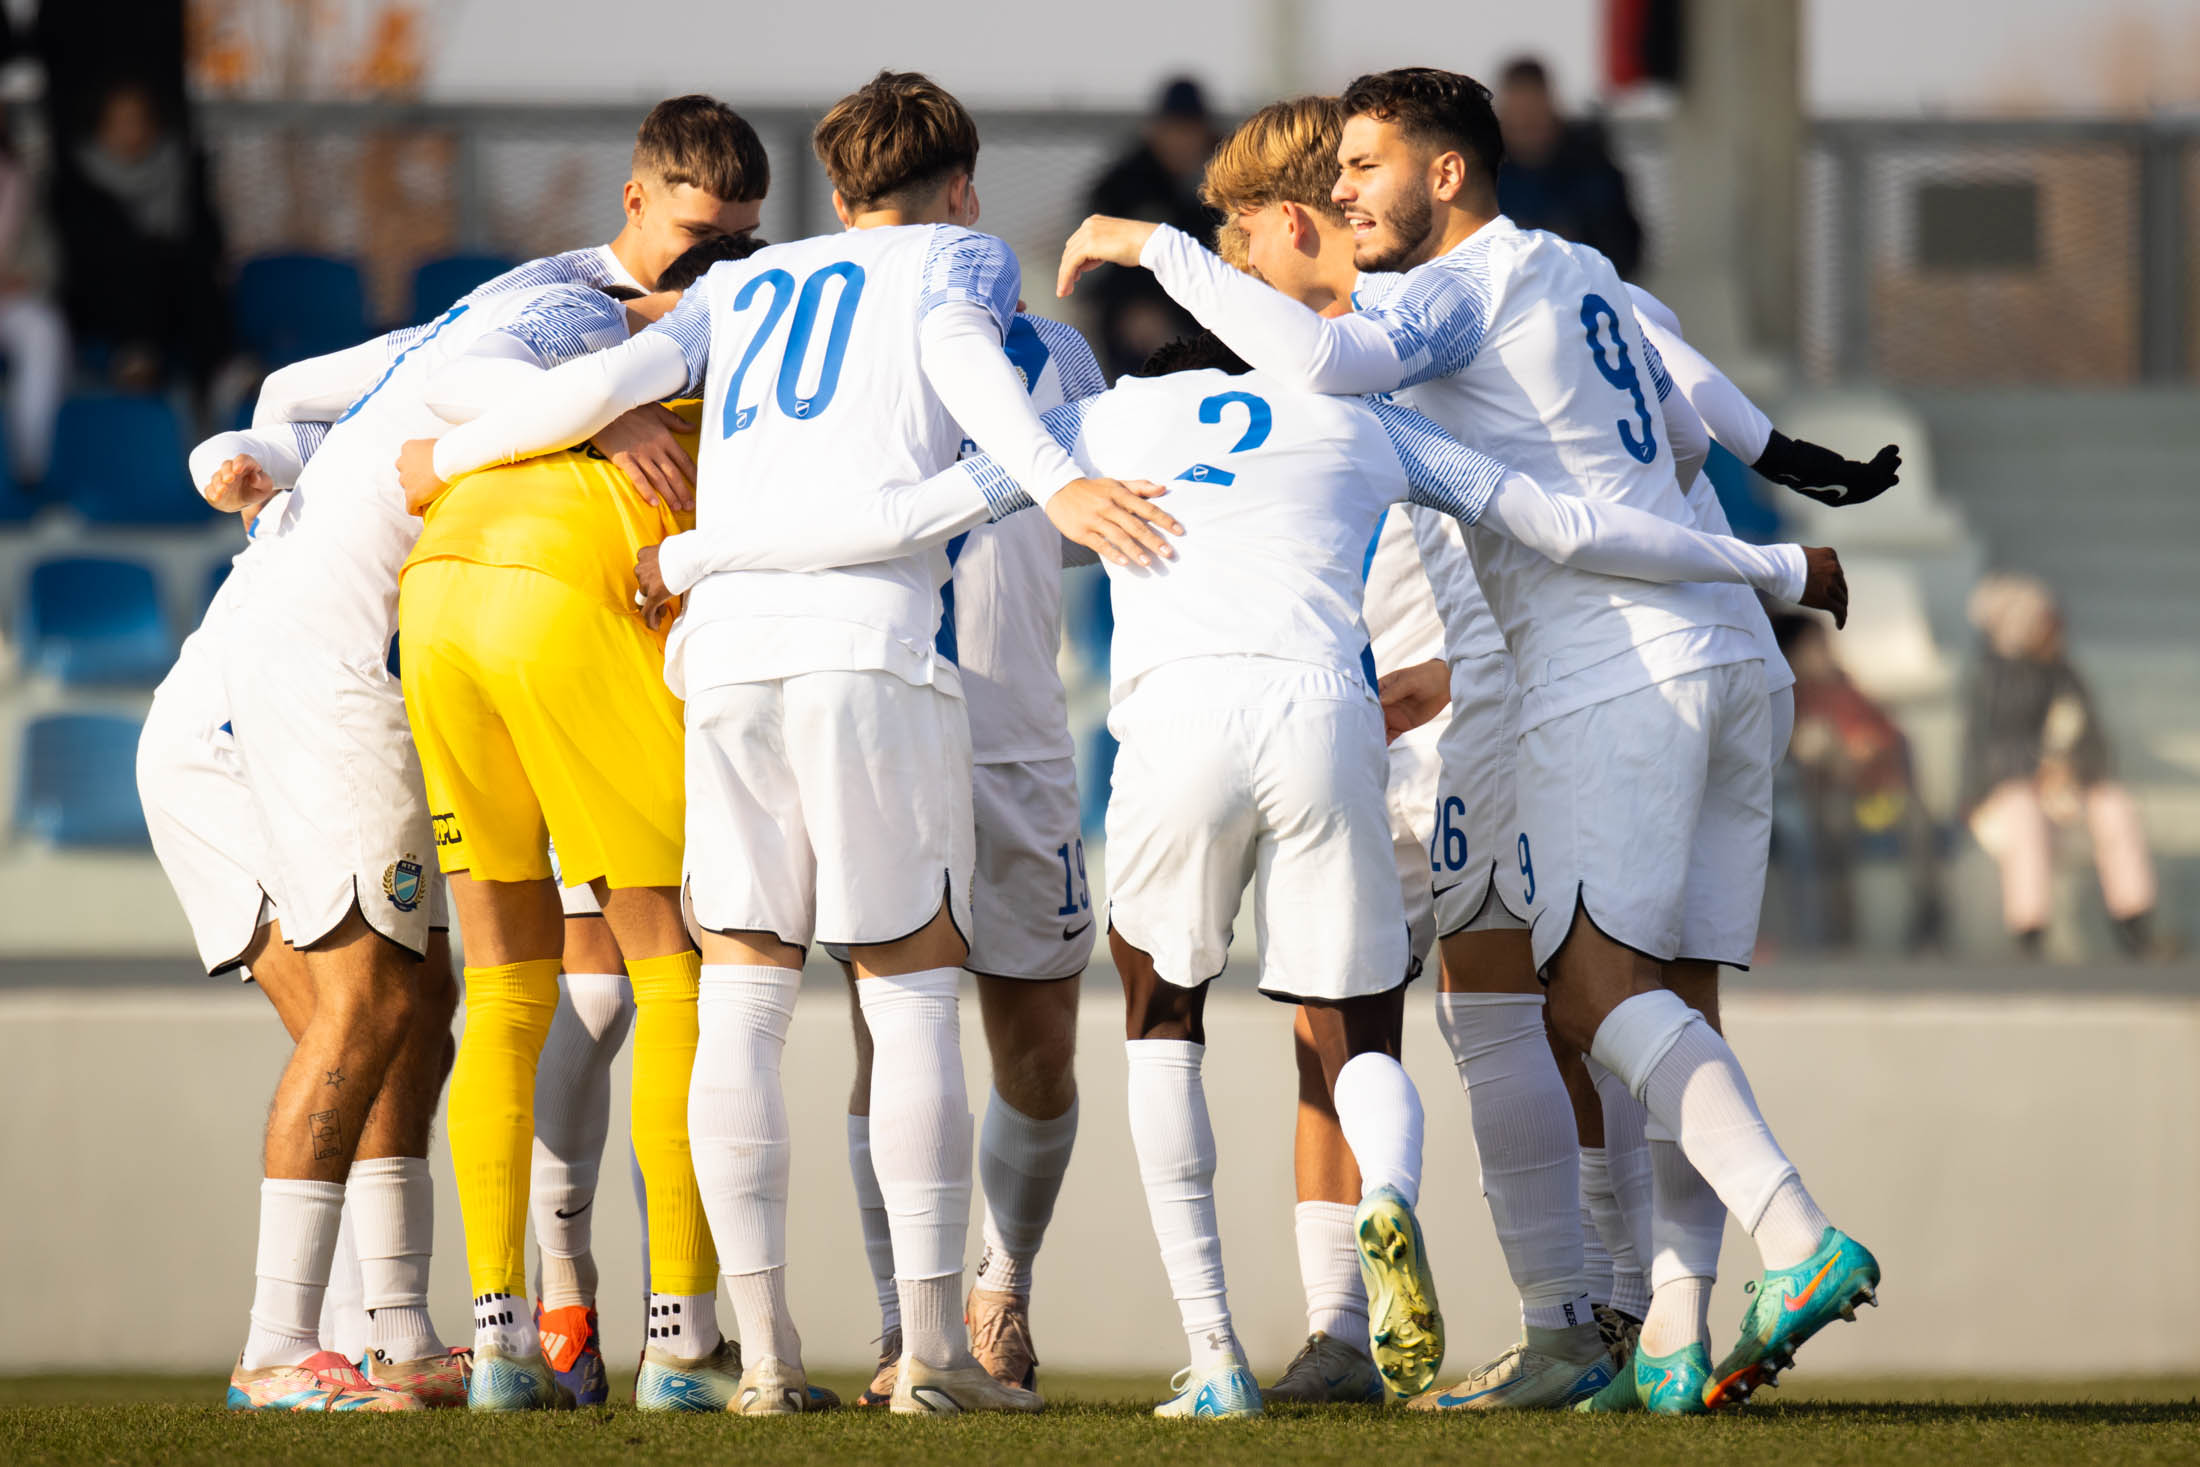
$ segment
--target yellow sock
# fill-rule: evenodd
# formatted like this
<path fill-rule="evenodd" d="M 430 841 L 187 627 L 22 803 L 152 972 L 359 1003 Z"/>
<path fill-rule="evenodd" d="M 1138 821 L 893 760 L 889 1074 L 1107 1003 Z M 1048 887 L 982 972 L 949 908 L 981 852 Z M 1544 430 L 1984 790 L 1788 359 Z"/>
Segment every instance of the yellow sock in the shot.
<path fill-rule="evenodd" d="M 555 1011 L 561 960 L 555 958 L 465 970 L 465 1021 L 450 1082 L 447 1125 L 465 1233 L 472 1292 L 528 1296 L 524 1252 L 534 1126 L 533 1103 L 537 1063 Z"/>
<path fill-rule="evenodd" d="M 695 1295 L 716 1292 L 718 1262 L 692 1166 L 687 1121 L 688 1090 L 697 1044 L 700 955 L 692 951 L 626 962 L 637 1004 L 633 1028 L 632 1143 L 647 1191 L 652 1291 L 660 1293 Z"/>

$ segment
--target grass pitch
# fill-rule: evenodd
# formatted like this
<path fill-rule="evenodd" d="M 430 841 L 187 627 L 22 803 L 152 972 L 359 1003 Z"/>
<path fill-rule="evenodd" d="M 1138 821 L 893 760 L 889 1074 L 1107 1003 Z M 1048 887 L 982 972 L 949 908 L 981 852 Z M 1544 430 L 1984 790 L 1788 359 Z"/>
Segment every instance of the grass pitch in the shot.
<path fill-rule="evenodd" d="M 1053 1404 L 1041 1417 L 908 1420 L 862 1410 L 798 1419 L 644 1416 L 624 1407 L 532 1417 L 230 1415 L 219 1408 L 222 1382 L 205 1377 L 0 1377 L 0 1463 L 327 1463 L 353 1467 L 452 1461 L 470 1467 L 556 1467 L 585 1463 L 849 1464 L 853 1467 L 1158 1462 L 1230 1467 L 1358 1461 L 1377 1467 L 1495 1463 L 1564 1467 L 1603 1462 L 1643 1467 L 1791 1467 L 1819 1463 L 2189 1464 L 2200 1459 L 2200 1381 L 2188 1378 L 2039 1385 L 2005 1382 L 1826 1382 L 1769 1394 L 1743 1413 L 1705 1420 L 1519 1415 L 1468 1418 L 1340 1408 L 1281 1408 L 1259 1423 L 1158 1422 L 1148 1414 L 1162 1380 L 1053 1377 L 1042 1382 Z M 861 1380 L 822 1378 L 851 1397 Z"/>

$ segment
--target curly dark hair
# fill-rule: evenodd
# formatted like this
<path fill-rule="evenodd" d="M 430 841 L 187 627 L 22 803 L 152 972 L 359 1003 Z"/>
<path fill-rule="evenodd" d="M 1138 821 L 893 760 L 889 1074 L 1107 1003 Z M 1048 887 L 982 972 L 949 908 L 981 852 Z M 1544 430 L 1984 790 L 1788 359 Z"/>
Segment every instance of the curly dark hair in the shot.
<path fill-rule="evenodd" d="M 1349 85 L 1340 100 L 1344 116 L 1366 115 L 1398 126 L 1414 141 L 1443 150 L 1457 150 L 1474 162 L 1486 182 L 1493 183 L 1504 158 L 1504 144 L 1489 89 L 1470 76 L 1432 68 L 1411 67 L 1360 76 Z"/>
<path fill-rule="evenodd" d="M 1129 375 L 1144 378 L 1156 377 L 1193 370 L 1218 369 L 1233 375 L 1248 373 L 1252 368 L 1212 331 L 1202 330 L 1194 334 L 1174 339 L 1155 349 L 1141 365 Z"/>

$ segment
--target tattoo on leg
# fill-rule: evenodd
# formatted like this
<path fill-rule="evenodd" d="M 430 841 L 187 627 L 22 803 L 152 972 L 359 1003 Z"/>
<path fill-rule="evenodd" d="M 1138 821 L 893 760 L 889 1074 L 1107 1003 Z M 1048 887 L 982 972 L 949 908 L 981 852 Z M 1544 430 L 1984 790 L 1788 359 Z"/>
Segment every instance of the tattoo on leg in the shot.
<path fill-rule="evenodd" d="M 340 1135 L 337 1110 L 331 1109 L 313 1114 L 309 1117 L 315 1160 L 323 1160 L 337 1155 L 340 1150 Z"/>
<path fill-rule="evenodd" d="M 345 1077 L 340 1069 L 336 1069 L 325 1072 L 325 1085 L 331 1088 L 340 1088 L 345 1082 Z"/>

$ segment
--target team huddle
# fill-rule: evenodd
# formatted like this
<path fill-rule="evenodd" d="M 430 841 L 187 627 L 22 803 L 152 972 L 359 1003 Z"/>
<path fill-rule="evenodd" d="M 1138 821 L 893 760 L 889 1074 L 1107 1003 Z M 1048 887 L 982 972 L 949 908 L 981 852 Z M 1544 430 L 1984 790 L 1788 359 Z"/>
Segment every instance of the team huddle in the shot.
<path fill-rule="evenodd" d="M 1190 1358 L 1157 1415 L 1245 1418 L 1273 1401 L 1696 1414 L 1741 1403 L 1818 1331 L 1875 1298 L 1879 1264 L 1823 1214 L 1771 1133 L 1719 1025 L 1717 968 L 1750 962 L 1792 695 L 1759 595 L 1846 615 L 1847 587 L 1832 551 L 1734 540 L 1703 468 L 1713 446 L 1834 504 L 1868 499 L 1896 481 L 1892 450 L 1865 464 L 1784 435 L 1594 250 L 1512 225 L 1494 204 L 1502 146 L 1487 92 L 1469 77 L 1414 67 L 1262 109 L 1214 154 L 1203 192 L 1225 223 L 1212 247 L 1167 226 L 1088 218 L 1064 248 L 1057 293 L 1098 265 L 1146 270 L 1202 326 L 1111 388 L 1078 332 L 1027 310 L 1017 257 L 979 225 L 976 126 L 925 76 L 885 72 L 832 108 L 813 137 L 845 232 L 767 246 L 755 237 L 770 166 L 750 125 L 709 97 L 668 100 L 642 124 L 617 239 L 514 268 L 422 325 L 272 373 L 250 424 L 193 451 L 200 492 L 247 521 L 249 542 L 153 702 L 138 760 L 148 824 L 208 969 L 258 981 L 296 1044 L 270 1107 L 251 1326 L 227 1399 L 249 1410 L 551 1409 L 607 1399 L 590 1234 L 615 1055 L 632 1032 L 632 1145 L 647 1231 L 647 1328 L 634 1402 L 643 1410 L 787 1415 L 841 1405 L 808 1375 L 786 1283 L 791 1136 L 779 1068 L 811 947 L 847 972 L 856 1060 L 846 1141 L 881 1318 L 879 1372 L 854 1404 L 907 1413 L 1040 1410 L 1030 1283 L 1079 1128 L 1074 1056 L 1079 980 L 1102 929 L 1125 991 L 1130 1136 Z M 1295 1005 L 1297 1238 L 1309 1318 L 1306 1345 L 1264 1389 L 1232 1328 L 1217 1221 L 1201 1012 L 1251 887 L 1263 994 Z M 1522 1336 L 1454 1386 L 1419 1200 L 1424 1110 L 1400 1059 L 1408 987 L 1426 968 L 1466 1095 L 1496 1233 L 1521 1304 Z M 1063 568 L 1099 562 L 1113 599 L 1105 910 L 1088 890 L 1060 652 Z M 452 1349 L 429 1322 L 430 1130 L 445 1085 L 476 1335 Z M 1730 1212 L 1757 1243 L 1764 1271 L 1733 1347 L 1714 1356 L 1707 1302 Z M 364 1359 L 325 1349 L 319 1326 L 344 1220 L 368 1312 Z M 973 974 L 994 1080 L 975 1128 L 960 1049 L 959 990 Z M 465 1022 L 454 1052 L 449 914 L 464 934 Z M 982 1182 L 982 1261 L 963 1288 L 974 1180 Z"/>

